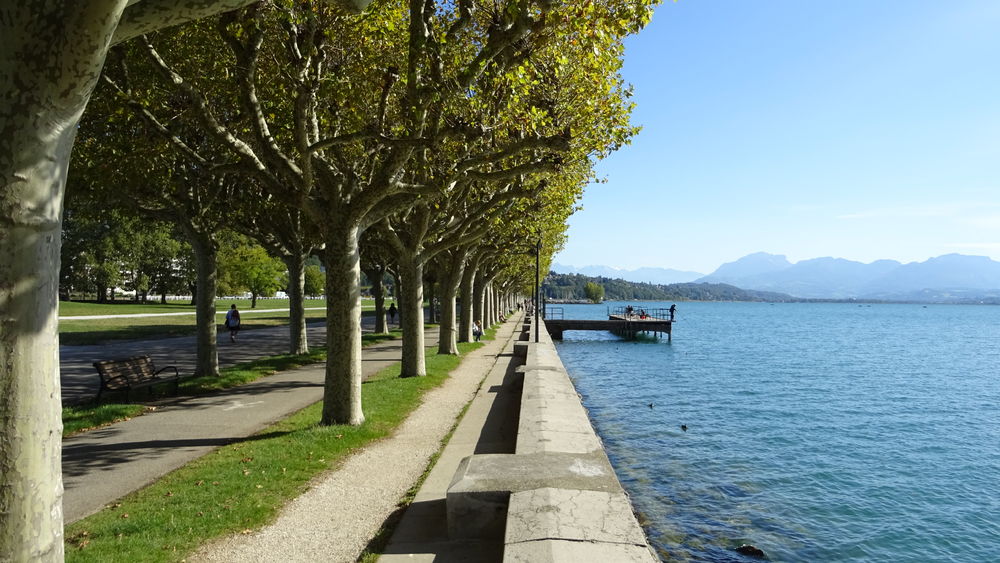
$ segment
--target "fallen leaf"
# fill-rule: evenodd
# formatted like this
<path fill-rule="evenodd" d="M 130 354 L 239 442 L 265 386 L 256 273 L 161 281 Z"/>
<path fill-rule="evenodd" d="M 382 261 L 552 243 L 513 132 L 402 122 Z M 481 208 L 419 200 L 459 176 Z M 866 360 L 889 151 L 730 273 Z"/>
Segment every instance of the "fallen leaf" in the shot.
<path fill-rule="evenodd" d="M 129 518 L 129 514 L 128 513 L 124 513 L 122 514 L 121 514 L 120 518 L 125 519 Z"/>
<path fill-rule="evenodd" d="M 241 460 L 242 463 L 247 463 L 253 461 L 254 458 L 252 457 L 246 457 Z"/>
<path fill-rule="evenodd" d="M 204 480 L 200 480 L 196 482 L 196 486 L 200 486 L 204 484 Z"/>
<path fill-rule="evenodd" d="M 243 470 L 242 471 L 243 475 L 249 475 L 251 470 L 245 469 Z"/>
<path fill-rule="evenodd" d="M 175 495 L 170 491 L 169 491 L 164 495 L 167 497 L 171 497 Z"/>
<path fill-rule="evenodd" d="M 248 528 L 241 531 L 241 534 L 248 535 L 248 534 L 252 534 L 253 532 L 252 530 Z"/>

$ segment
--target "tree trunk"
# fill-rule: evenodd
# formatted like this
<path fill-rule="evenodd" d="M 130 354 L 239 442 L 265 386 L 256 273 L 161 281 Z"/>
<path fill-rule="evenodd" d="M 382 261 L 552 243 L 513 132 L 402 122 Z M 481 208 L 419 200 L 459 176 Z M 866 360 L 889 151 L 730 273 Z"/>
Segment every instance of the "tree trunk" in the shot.
<path fill-rule="evenodd" d="M 435 304 L 436 298 L 436 277 L 426 280 L 426 292 L 428 304 L 428 323 L 439 323 L 438 310 Z"/>
<path fill-rule="evenodd" d="M 399 262 L 400 280 L 402 284 L 401 291 L 402 302 L 400 308 L 400 323 L 403 334 L 403 344 L 401 370 L 401 377 L 425 376 L 426 372 L 424 342 L 423 283 L 423 263 L 412 256 L 399 256 Z"/>
<path fill-rule="evenodd" d="M 103 60 L 125 0 L 88 3 L 42 2 L 5 2 L 0 19 L 0 107 L 0 561 L 59 561 L 63 560 L 61 452 L 61 398 L 57 325 L 57 301 L 60 258 L 62 205 L 69 159 L 79 119 L 98 79 Z"/>
<path fill-rule="evenodd" d="M 399 319 L 397 327 L 402 327 L 403 297 L 401 288 L 402 284 L 401 277 L 398 266 L 392 273 L 392 275 L 394 282 L 394 286 L 393 290 L 395 299 L 397 306 L 397 315 Z"/>
<path fill-rule="evenodd" d="M 459 355 L 457 346 L 456 295 L 462 280 L 468 251 L 464 249 L 453 249 L 449 254 L 447 271 L 439 277 L 441 294 L 441 312 L 438 353 L 442 354 Z"/>
<path fill-rule="evenodd" d="M 343 424 L 360 425 L 365 419 L 362 408 L 361 385 L 362 381 L 361 352 L 360 255 L 358 246 L 359 228 L 355 225 L 327 231 L 323 257 L 326 268 L 327 324 L 327 358 L 323 408 L 321 421 L 322 425 Z M 343 222 L 331 217 L 331 223 Z"/>
<path fill-rule="evenodd" d="M 258 295 L 256 292 L 251 292 L 251 309 L 257 308 L 256 307 Z"/>
<path fill-rule="evenodd" d="M 98 286 L 96 293 L 97 302 L 102 304 L 107 302 L 107 298 L 108 288 L 105 286 Z"/>
<path fill-rule="evenodd" d="M 288 286 L 289 310 L 290 354 L 305 354 L 309 352 L 307 330 L 305 316 L 304 290 L 305 282 L 305 256 L 298 253 L 292 253 L 285 256 L 283 260 L 288 270 L 289 281 Z"/>
<path fill-rule="evenodd" d="M 462 277 L 460 289 L 461 303 L 459 318 L 458 342 L 472 342 L 473 302 L 474 298 L 473 293 L 473 284 L 478 264 L 478 259 L 473 259 L 465 266 Z"/>
<path fill-rule="evenodd" d="M 374 333 L 381 334 L 388 332 L 386 320 L 385 303 L 385 294 L 383 280 L 385 270 L 384 266 L 378 265 L 365 270 L 364 273 L 371 283 L 371 293 L 375 303 L 375 314 Z"/>
<path fill-rule="evenodd" d="M 215 376 L 219 375 L 217 340 L 216 306 L 215 299 L 217 291 L 217 245 L 211 235 L 195 232 L 191 225 L 184 225 L 185 229 L 188 233 L 196 259 L 197 281 L 198 290 L 195 297 L 197 330 L 196 335 L 196 375 Z"/>
<path fill-rule="evenodd" d="M 189 289 L 191 293 L 191 305 L 196 305 L 197 301 L 196 300 L 198 291 L 197 290 L 197 283 L 189 284 Z"/>
<path fill-rule="evenodd" d="M 167 305 L 167 295 L 166 291 L 162 291 L 161 294 L 160 299 L 160 303 L 165 305 L 166 303 Z"/>
<path fill-rule="evenodd" d="M 485 322 L 484 314 L 485 310 L 485 299 L 486 285 L 485 276 L 482 272 L 477 272 L 474 279 L 473 312 L 473 316 L 474 320 L 484 321 L 484 330 L 487 326 Z"/>

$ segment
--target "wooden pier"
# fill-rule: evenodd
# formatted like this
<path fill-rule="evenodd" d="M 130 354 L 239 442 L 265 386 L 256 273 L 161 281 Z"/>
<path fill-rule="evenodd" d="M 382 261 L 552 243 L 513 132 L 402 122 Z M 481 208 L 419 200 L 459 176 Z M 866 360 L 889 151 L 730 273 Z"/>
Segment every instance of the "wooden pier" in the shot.
<path fill-rule="evenodd" d="M 550 335 L 555 340 L 562 340 L 563 332 L 569 330 L 587 330 L 608 331 L 624 338 L 633 339 L 640 332 L 653 333 L 658 336 L 660 332 L 667 335 L 668 340 L 671 340 L 672 326 L 673 322 L 667 309 L 652 309 L 648 311 L 634 307 L 617 307 L 612 311 L 608 310 L 608 320 L 584 320 L 553 318 L 562 316 L 560 310 L 552 307 L 547 313 L 559 311 L 558 315 L 548 314 L 544 324 Z"/>

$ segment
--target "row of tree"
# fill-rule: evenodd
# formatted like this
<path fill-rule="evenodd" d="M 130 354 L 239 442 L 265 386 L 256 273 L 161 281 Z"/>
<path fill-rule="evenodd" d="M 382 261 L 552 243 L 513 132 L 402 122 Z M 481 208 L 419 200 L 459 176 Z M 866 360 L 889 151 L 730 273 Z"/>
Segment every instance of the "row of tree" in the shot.
<path fill-rule="evenodd" d="M 165 222 L 146 219 L 125 207 L 109 209 L 97 207 L 71 193 L 66 203 L 59 287 L 61 300 L 94 298 L 98 302 L 114 301 L 118 290 L 132 294 L 134 300 L 145 303 L 150 293 L 157 294 L 163 304 L 169 295 L 191 295 L 193 299 L 197 291 L 195 259 L 191 246 L 175 226 Z M 259 296 L 269 297 L 288 287 L 288 277 L 283 263 L 250 238 L 231 231 L 223 231 L 220 235 L 220 259 L 218 265 L 218 296 L 250 294 L 253 308 Z M 324 274 L 318 260 L 313 256 L 305 266 L 303 294 L 314 298 L 324 293 Z"/>
<path fill-rule="evenodd" d="M 654 0 L 592 0 L 561 4 L 543 0 L 460 1 L 385 0 L 359 18 L 335 6 L 303 0 L 274 0 L 153 35 L 140 34 L 215 11 L 222 2 L 180 3 L 203 12 L 173 11 L 139 0 L 116 28 L 105 26 L 96 7 L 79 21 L 82 38 L 95 29 L 109 30 L 103 44 L 136 37 L 111 51 L 99 87 L 80 123 L 68 193 L 86 200 L 107 221 L 113 209 L 127 209 L 182 235 L 195 265 L 199 373 L 218 374 L 214 296 L 219 293 L 221 263 L 251 258 L 224 250 L 225 232 L 239 232 L 282 261 L 289 278 L 291 353 L 307 352 L 303 300 L 307 257 L 317 255 L 326 267 L 327 367 L 321 424 L 362 424 L 360 310 L 361 271 L 374 281 L 393 276 L 403 324 L 402 376 L 424 375 L 424 287 L 436 287 L 441 308 L 439 353 L 457 354 L 457 341 L 471 339 L 472 319 L 493 323 L 531 280 L 539 242 L 544 265 L 564 240 L 566 223 L 585 185 L 594 179 L 594 161 L 625 144 L 637 130 L 630 124 L 630 91 L 619 76 L 624 38 L 648 22 Z M 6 401 L 0 455 L 0 558 L 61 558 L 54 522 L 39 527 L 35 514 L 46 513 L 58 520 L 58 415 L 57 366 L 45 360 L 46 384 Z M 54 344 L 54 328 L 23 320 L 0 338 L 5 350 L 32 350 L 16 358 L 41 358 Z M 3 364 L 5 388 L 27 389 L 32 379 L 27 366 Z M 29 277 L 26 254 L 2 279 Z M 94 59 L 72 60 L 87 84 Z M 23 235 L 28 249 L 36 237 L 18 229 L 0 231 L 0 239 Z M 36 302 L 51 324 L 51 307 L 39 296 Z M 85 263 L 97 269 L 108 263 L 96 258 Z M 154 268 L 142 267 L 152 288 Z M 1 293 L 4 315 L 14 311 Z M 96 256 L 102 251 L 96 245 L 82 249 Z M 381 289 L 372 285 L 379 308 Z"/>

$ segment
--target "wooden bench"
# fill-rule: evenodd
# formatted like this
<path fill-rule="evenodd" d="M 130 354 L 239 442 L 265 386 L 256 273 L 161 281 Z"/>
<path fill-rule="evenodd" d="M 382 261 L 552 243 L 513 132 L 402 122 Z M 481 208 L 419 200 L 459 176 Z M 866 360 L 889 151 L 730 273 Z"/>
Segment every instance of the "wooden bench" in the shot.
<path fill-rule="evenodd" d="M 124 391 L 127 403 L 130 391 L 154 386 L 161 383 L 174 382 L 174 393 L 177 394 L 180 376 L 178 370 L 175 366 L 167 366 L 157 371 L 151 358 L 147 355 L 142 355 L 121 359 L 98 361 L 93 363 L 101 379 L 101 384 L 97 399 L 99 403 L 103 391 Z M 173 374 L 159 375 L 168 370 L 173 370 Z"/>

